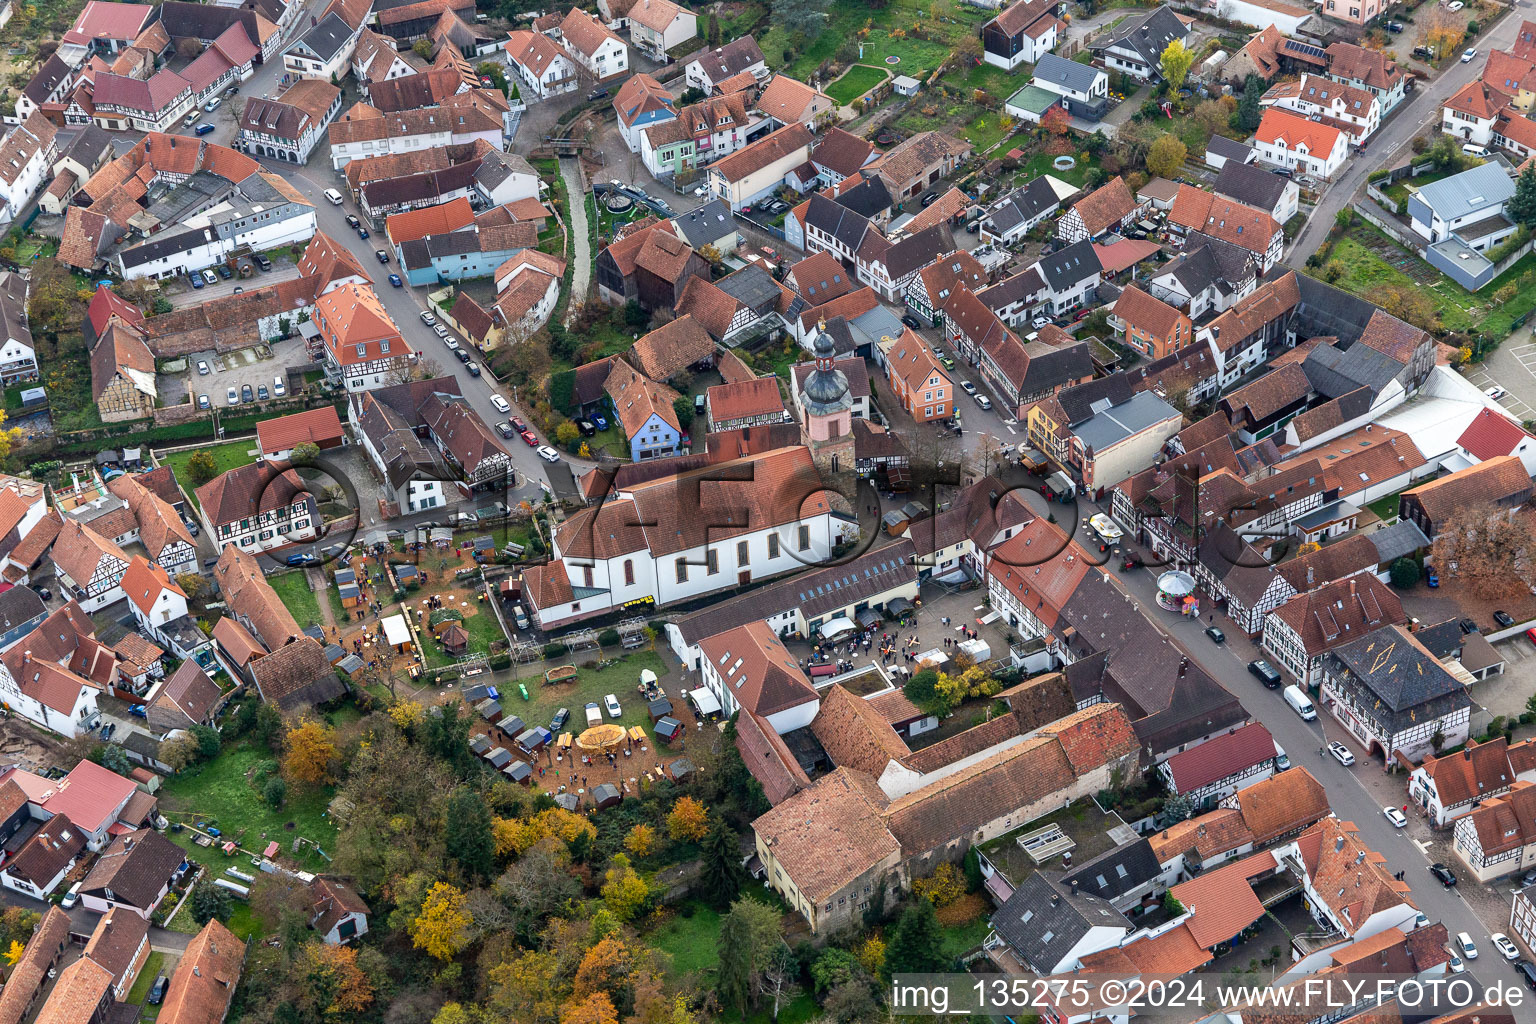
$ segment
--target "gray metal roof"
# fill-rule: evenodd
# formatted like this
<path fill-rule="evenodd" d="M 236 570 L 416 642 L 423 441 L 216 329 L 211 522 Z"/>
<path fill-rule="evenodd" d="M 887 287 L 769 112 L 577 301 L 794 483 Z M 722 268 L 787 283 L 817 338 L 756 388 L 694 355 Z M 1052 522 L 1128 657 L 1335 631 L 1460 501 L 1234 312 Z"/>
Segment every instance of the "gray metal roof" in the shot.
<path fill-rule="evenodd" d="M 734 220 L 730 207 L 722 200 L 717 198 L 694 210 L 674 217 L 673 222 L 690 245 L 696 248 L 712 243 L 734 229 Z"/>
<path fill-rule="evenodd" d="M 1054 293 L 1069 291 L 1077 284 L 1091 277 L 1102 273 L 1102 265 L 1090 241 L 1084 239 L 1056 252 L 1041 257 L 1038 264 L 1042 274 Z"/>
<path fill-rule="evenodd" d="M 1062 881 L 1069 886 L 1076 881 L 1079 892 L 1107 900 L 1114 900 L 1158 878 L 1163 870 L 1147 839 L 1139 838 L 1133 842 L 1112 848 L 1074 868 L 1063 876 Z"/>
<path fill-rule="evenodd" d="M 1096 452 L 1134 435 L 1163 420 L 1179 416 L 1178 411 L 1150 390 L 1137 393 L 1127 402 L 1104 410 L 1074 429 L 1075 435 L 1090 449 Z"/>
<path fill-rule="evenodd" d="M 1400 557 L 1409 556 L 1424 548 L 1428 547 L 1430 542 L 1419 526 L 1412 521 L 1404 520 L 1367 535 L 1378 551 L 1378 563 L 1385 563 Z"/>
<path fill-rule="evenodd" d="M 1253 157 L 1253 149 L 1246 144 L 1220 135 L 1213 135 L 1207 145 L 1207 152 L 1213 153 L 1230 161 L 1246 162 Z"/>
<path fill-rule="evenodd" d="M 1047 82 L 1074 91 L 1086 93 L 1090 92 L 1096 80 L 1107 73 L 1102 70 L 1064 58 L 1054 53 L 1049 52 L 1042 55 L 1035 68 L 1033 79 L 1038 82 Z"/>
<path fill-rule="evenodd" d="M 1420 187 L 1418 198 L 1445 220 L 1454 220 L 1499 205 L 1513 196 L 1515 189 L 1514 180 L 1496 163 L 1487 163 Z"/>
<path fill-rule="evenodd" d="M 992 917 L 991 924 L 997 932 L 1021 958 L 1042 974 L 1050 972 L 1073 947 L 1094 927 L 1129 929 L 1129 921 L 1106 901 L 1081 893 L 1071 894 L 1065 886 L 1058 886 L 1038 872 L 1023 879 L 1006 902 Z"/>

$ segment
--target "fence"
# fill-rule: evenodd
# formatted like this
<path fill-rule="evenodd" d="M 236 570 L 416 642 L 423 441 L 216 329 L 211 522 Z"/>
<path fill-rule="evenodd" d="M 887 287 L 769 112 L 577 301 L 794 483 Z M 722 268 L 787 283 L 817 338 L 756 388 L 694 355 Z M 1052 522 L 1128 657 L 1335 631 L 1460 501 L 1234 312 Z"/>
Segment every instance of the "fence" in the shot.
<path fill-rule="evenodd" d="M 1374 202 L 1370 200 L 1352 202 L 1351 208 L 1366 221 L 1379 229 L 1420 258 L 1425 258 L 1424 241 L 1400 223 Z"/>
<path fill-rule="evenodd" d="M 1390 186 L 1399 181 L 1426 173 L 1434 169 L 1434 162 L 1425 162 L 1417 164 L 1405 165 L 1390 169 L 1385 176 L 1367 182 L 1367 195 L 1387 210 L 1400 215 L 1404 212 L 1396 201 L 1388 196 L 1382 189 Z"/>

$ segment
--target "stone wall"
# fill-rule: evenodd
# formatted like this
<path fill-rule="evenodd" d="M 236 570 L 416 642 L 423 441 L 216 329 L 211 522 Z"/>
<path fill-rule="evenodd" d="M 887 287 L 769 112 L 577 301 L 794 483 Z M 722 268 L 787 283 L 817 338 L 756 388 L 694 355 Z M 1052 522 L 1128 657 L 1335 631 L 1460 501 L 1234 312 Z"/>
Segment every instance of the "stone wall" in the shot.
<path fill-rule="evenodd" d="M 190 422 L 199 418 L 200 412 L 194 403 L 188 402 L 177 405 L 154 409 L 152 417 L 154 425 L 158 427 L 179 425 Z"/>

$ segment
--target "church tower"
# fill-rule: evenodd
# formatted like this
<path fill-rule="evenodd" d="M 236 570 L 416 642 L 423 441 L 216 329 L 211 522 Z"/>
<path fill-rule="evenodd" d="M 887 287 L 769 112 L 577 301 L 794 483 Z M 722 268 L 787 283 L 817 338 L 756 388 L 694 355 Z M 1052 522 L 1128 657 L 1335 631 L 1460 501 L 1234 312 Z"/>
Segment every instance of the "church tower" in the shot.
<path fill-rule="evenodd" d="M 824 474 L 852 473 L 855 469 L 854 439 L 852 429 L 852 401 L 846 375 L 834 367 L 835 346 L 822 321 L 819 325 L 811 346 L 815 359 L 815 368 L 806 378 L 799 398 L 804 414 L 802 426 L 802 441 L 811 450 L 815 463 Z"/>

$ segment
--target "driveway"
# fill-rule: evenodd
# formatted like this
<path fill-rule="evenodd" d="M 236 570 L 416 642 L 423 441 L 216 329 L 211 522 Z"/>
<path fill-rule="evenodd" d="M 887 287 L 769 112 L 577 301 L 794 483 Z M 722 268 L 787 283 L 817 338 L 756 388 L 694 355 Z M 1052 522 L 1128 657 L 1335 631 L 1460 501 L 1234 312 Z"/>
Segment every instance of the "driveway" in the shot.
<path fill-rule="evenodd" d="M 194 395 L 206 395 L 213 407 L 228 408 L 243 404 L 241 392 L 244 386 L 250 386 L 254 397 L 260 395 L 260 388 L 266 388 L 268 397 L 276 397 L 276 384 L 280 379 L 286 388 L 293 386 L 286 371 L 288 367 L 306 365 L 311 361 L 301 342 L 296 336 L 287 340 L 221 354 L 210 351 L 194 353 L 188 358 L 187 377 L 188 386 Z M 198 363 L 206 363 L 209 374 L 198 373 Z M 230 389 L 236 392 L 237 400 L 232 402 L 227 398 Z"/>
<path fill-rule="evenodd" d="M 1468 83 L 1482 77 L 1484 61 L 1480 59 L 1465 64 L 1453 63 L 1439 75 L 1410 93 L 1368 142 L 1373 158 L 1352 157 L 1322 197 L 1300 234 L 1293 241 L 1285 263 L 1294 269 L 1303 270 L 1307 258 L 1318 249 L 1333 226 L 1338 212 L 1346 208 L 1369 174 L 1379 167 L 1392 166 L 1396 154 L 1424 129 L 1439 124 L 1443 102 Z M 1523 16 L 1512 6 L 1477 41 L 1480 52 L 1510 48 Z"/>

